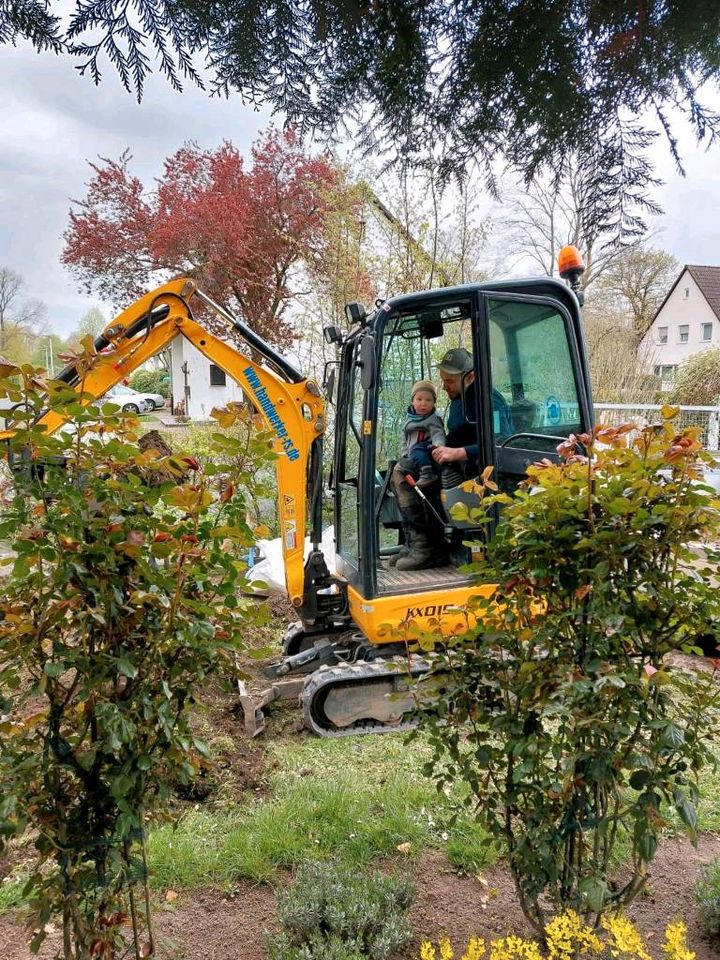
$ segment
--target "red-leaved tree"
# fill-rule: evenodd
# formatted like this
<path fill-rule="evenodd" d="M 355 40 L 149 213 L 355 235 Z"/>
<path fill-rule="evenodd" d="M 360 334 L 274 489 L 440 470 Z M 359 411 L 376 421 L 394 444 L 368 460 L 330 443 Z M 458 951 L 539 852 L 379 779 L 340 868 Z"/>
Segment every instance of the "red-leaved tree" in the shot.
<path fill-rule="evenodd" d="M 237 311 L 256 332 L 278 346 L 285 346 L 293 339 L 292 327 L 282 318 L 289 298 L 292 269 L 303 262 L 312 270 L 323 261 L 328 205 L 344 174 L 330 159 L 309 155 L 293 131 L 280 132 L 270 127 L 253 147 L 251 164 L 247 167 L 239 151 L 228 141 L 214 150 L 203 150 L 190 143 L 165 161 L 164 173 L 150 191 L 129 170 L 131 156 L 127 152 L 117 161 L 105 159 L 91 166 L 94 172 L 86 197 L 71 210 L 62 259 L 85 290 L 100 295 L 118 307 L 125 307 L 155 283 L 176 275 L 191 275 L 212 298 Z"/>

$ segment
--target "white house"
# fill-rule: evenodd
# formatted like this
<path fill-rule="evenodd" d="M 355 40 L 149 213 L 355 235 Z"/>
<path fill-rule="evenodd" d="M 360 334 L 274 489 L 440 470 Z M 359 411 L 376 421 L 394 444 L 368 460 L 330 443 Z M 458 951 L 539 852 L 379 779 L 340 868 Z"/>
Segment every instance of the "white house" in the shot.
<path fill-rule="evenodd" d="M 720 347 L 720 266 L 686 265 L 660 307 L 641 345 L 641 353 L 647 365 L 662 381 L 662 389 L 669 389 L 673 386 L 678 366 L 694 354 L 704 349 Z"/>
<path fill-rule="evenodd" d="M 212 363 L 184 337 L 180 335 L 171 342 L 171 368 L 172 410 L 176 413 L 181 411 L 193 420 L 208 420 L 213 407 L 222 407 L 231 401 L 240 401 L 244 398 L 241 388 L 223 369 Z"/>

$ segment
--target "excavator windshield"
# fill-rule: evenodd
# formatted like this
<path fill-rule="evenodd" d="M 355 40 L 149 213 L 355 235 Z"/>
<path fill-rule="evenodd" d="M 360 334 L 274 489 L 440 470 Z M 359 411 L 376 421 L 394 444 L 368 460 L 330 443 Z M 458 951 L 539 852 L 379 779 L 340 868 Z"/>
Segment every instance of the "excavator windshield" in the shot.
<path fill-rule="evenodd" d="M 403 428 L 411 398 L 412 385 L 419 380 L 432 380 L 438 391 L 437 412 L 445 417 L 449 400 L 442 390 L 438 370 L 439 361 L 451 348 L 464 347 L 472 353 L 472 341 L 470 315 L 470 297 L 460 299 L 453 297 L 447 302 L 425 309 L 414 306 L 390 316 L 383 331 L 381 374 L 378 390 L 377 443 L 377 468 L 383 471 L 388 462 L 398 460 L 403 452 Z"/>

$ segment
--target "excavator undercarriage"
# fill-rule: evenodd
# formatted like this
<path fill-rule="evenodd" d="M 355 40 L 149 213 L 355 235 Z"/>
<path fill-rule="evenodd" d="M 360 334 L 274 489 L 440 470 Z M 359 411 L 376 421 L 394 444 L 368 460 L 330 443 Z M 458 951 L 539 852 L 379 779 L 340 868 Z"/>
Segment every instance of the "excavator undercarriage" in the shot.
<path fill-rule="evenodd" d="M 331 640 L 326 636 L 265 669 L 265 676 L 272 681 L 268 688 L 254 698 L 243 680 L 238 683 L 246 733 L 253 738 L 264 731 L 266 724 L 265 709 L 278 700 L 297 701 L 301 709 L 305 726 L 318 736 L 337 737 L 375 733 L 408 731 L 416 725 L 415 715 L 420 702 L 417 681 L 431 671 L 431 658 L 408 653 L 400 643 L 380 648 L 370 643 L 362 633 L 348 631 Z M 292 626 L 285 637 L 285 649 L 298 646 L 298 635 L 304 635 L 301 623 Z"/>

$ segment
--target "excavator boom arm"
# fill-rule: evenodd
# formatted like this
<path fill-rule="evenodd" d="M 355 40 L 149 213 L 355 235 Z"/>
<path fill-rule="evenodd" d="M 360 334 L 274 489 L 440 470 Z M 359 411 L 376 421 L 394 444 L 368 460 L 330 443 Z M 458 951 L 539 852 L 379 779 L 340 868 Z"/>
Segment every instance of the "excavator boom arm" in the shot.
<path fill-rule="evenodd" d="M 303 376 L 265 341 L 196 288 L 192 280 L 181 279 L 170 282 L 145 295 L 121 313 L 96 340 L 95 347 L 104 354 L 102 362 L 94 366 L 81 378 L 71 364 L 58 377 L 91 397 L 98 398 L 168 346 L 178 335 L 182 335 L 208 358 L 237 382 L 273 434 L 277 456 L 278 506 L 288 596 L 296 608 L 302 607 L 304 596 L 304 546 L 306 527 L 308 471 L 314 444 L 319 443 L 326 426 L 324 399 L 317 384 Z M 213 335 L 193 317 L 190 301 L 195 296 L 225 319 L 273 369 L 238 351 L 235 347 Z M 50 410 L 39 419 L 51 433 L 63 424 L 64 417 Z M 319 530 L 313 530 L 313 539 L 319 538 Z"/>

